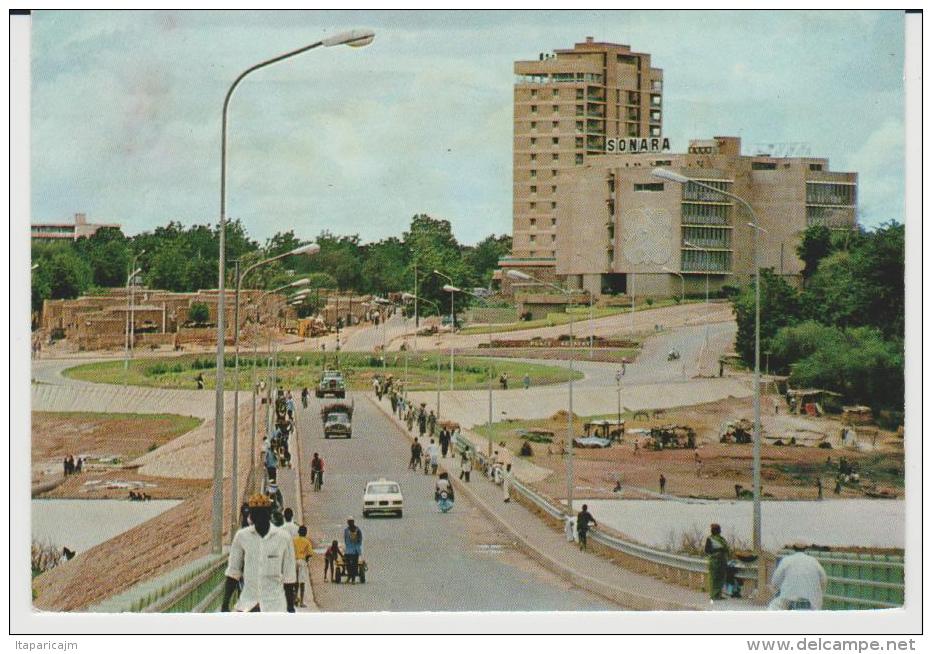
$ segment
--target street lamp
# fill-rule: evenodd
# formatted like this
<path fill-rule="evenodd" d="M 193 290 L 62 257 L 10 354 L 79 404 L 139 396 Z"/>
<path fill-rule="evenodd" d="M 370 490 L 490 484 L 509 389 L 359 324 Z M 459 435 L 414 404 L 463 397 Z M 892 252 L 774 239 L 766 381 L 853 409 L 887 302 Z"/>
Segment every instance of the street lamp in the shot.
<path fill-rule="evenodd" d="M 761 395 L 760 386 L 761 382 L 760 367 L 760 264 L 758 243 L 759 239 L 758 231 L 764 231 L 758 224 L 758 220 L 751 206 L 744 198 L 706 183 L 695 180 L 670 170 L 656 167 L 651 174 L 655 177 L 681 184 L 693 184 L 734 200 L 744 207 L 752 221 L 745 223 L 754 229 L 753 243 L 755 276 L 755 310 L 754 403 L 753 480 L 753 525 L 752 529 L 753 547 L 760 560 L 761 546 Z M 762 563 L 759 567 L 762 572 L 764 568 Z M 758 588 L 763 589 L 761 584 Z"/>
<path fill-rule="evenodd" d="M 685 284 L 684 277 L 681 273 L 667 267 L 663 265 L 662 270 L 667 272 L 679 276 L 681 283 L 681 302 L 683 302 L 685 298 Z"/>
<path fill-rule="evenodd" d="M 491 351 L 492 345 L 492 332 L 488 330 L 488 343 L 490 351 L 488 370 L 488 455 L 491 459 L 493 449 L 492 440 L 493 408 L 493 391 Z M 452 293 L 460 292 L 477 299 L 488 306 L 488 300 L 477 294 L 451 285 L 445 285 L 442 290 Z"/>
<path fill-rule="evenodd" d="M 449 284 L 443 286 L 443 290 L 450 293 L 450 331 L 451 335 L 450 358 L 450 390 L 453 391 L 454 363 L 454 350 L 452 342 L 452 336 L 455 331 L 455 318 L 454 303 L 455 291 L 449 290 L 457 288 L 453 284 L 453 279 L 449 276 L 443 273 L 438 270 L 434 269 L 433 273 L 447 280 Z"/>
<path fill-rule="evenodd" d="M 134 331 L 131 326 L 133 321 L 131 315 L 133 313 L 135 284 L 133 280 L 142 270 L 137 268 L 136 263 L 139 257 L 145 253 L 145 248 L 133 256 L 129 270 L 133 271 L 128 274 L 126 285 L 127 297 L 127 312 L 125 332 L 124 382 L 124 386 L 128 386 L 128 370 L 131 342 L 131 331 L 133 331 L 132 336 L 134 340 Z M 39 264 L 35 264 L 32 269 L 35 270 Z"/>
<path fill-rule="evenodd" d="M 240 259 L 235 260 L 235 267 L 234 326 L 235 369 L 234 380 L 233 439 L 231 457 L 231 464 L 233 472 L 231 479 L 231 501 L 234 524 L 239 515 L 238 494 L 238 442 L 239 438 L 238 423 L 239 412 L 238 407 L 238 400 L 240 380 L 240 368 L 239 364 L 240 346 L 239 332 L 241 327 L 239 318 L 240 296 L 242 280 L 251 272 L 259 267 L 289 256 L 298 255 L 313 255 L 319 253 L 320 247 L 316 244 L 309 244 L 275 256 L 254 263 L 240 273 Z M 253 450 L 254 448 L 254 435 L 255 417 L 253 414 Z M 231 540 L 236 531 L 231 529 Z M 255 412 L 255 403 L 253 403 L 253 412 Z M 253 368 L 256 366 L 253 359 Z"/>
<path fill-rule="evenodd" d="M 567 444 L 566 450 L 567 454 L 566 464 L 567 472 L 567 503 L 568 513 L 572 516 L 573 508 L 574 480 L 573 475 L 573 380 L 575 372 L 574 314 L 570 311 L 569 333 L 570 339 L 570 371 L 568 389 Z M 531 281 L 554 289 L 569 298 L 570 292 L 554 284 L 543 281 L 520 271 L 512 269 L 505 273 L 510 279 L 520 281 Z"/>
<path fill-rule="evenodd" d="M 361 47 L 373 42 L 374 32 L 367 30 L 353 30 L 341 33 L 263 61 L 241 72 L 230 85 L 224 99 L 222 111 L 221 142 L 220 210 L 218 233 L 219 248 L 218 267 L 217 338 L 214 455 L 211 539 L 211 553 L 219 554 L 222 549 L 222 533 L 223 529 L 222 510 L 223 489 L 224 385 L 225 305 L 225 259 L 227 132 L 229 106 L 233 93 L 243 79 L 251 73 L 321 46 L 328 47 L 343 45 Z"/>
<path fill-rule="evenodd" d="M 437 367 L 437 378 L 436 382 L 437 386 L 436 393 L 437 418 L 438 424 L 440 419 L 440 395 L 441 391 L 440 376 L 440 359 L 438 356 Z M 402 295 L 402 299 L 412 299 L 416 302 L 426 302 L 434 307 L 438 311 L 438 315 L 440 315 L 440 308 L 437 303 L 429 299 L 406 293 Z M 415 333 L 415 344 L 417 339 L 417 333 Z"/>

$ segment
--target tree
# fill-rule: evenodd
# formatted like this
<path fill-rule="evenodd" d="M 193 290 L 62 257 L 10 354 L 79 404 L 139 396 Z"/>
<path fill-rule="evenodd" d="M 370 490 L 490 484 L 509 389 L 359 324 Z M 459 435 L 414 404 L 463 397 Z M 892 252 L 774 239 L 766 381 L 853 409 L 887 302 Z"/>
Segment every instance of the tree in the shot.
<path fill-rule="evenodd" d="M 205 303 L 195 302 L 190 305 L 188 313 L 188 319 L 195 324 L 203 324 L 209 322 L 209 308 Z"/>
<path fill-rule="evenodd" d="M 798 292 L 780 276 L 775 274 L 772 269 L 761 269 L 760 329 L 761 347 L 762 352 L 770 349 L 770 341 L 777 333 L 780 328 L 795 324 L 801 317 L 801 306 Z M 743 360 L 750 366 L 754 362 L 755 328 L 755 294 L 753 280 L 732 302 L 735 311 L 738 330 L 736 341 L 736 347 Z"/>
<path fill-rule="evenodd" d="M 362 286 L 360 290 L 380 295 L 404 289 L 410 285 L 411 279 L 408 275 L 408 266 L 410 258 L 410 252 L 404 243 L 397 238 L 391 237 L 365 247 L 363 251 L 363 261 L 361 275 Z"/>
<path fill-rule="evenodd" d="M 469 270 L 471 281 L 476 286 L 488 287 L 491 283 L 493 273 L 498 267 L 498 261 L 512 251 L 512 237 L 507 235 L 490 235 L 473 247 L 464 249 L 464 259 Z"/>
<path fill-rule="evenodd" d="M 803 233 L 799 243 L 796 248 L 797 255 L 805 264 L 802 274 L 805 281 L 810 279 L 815 273 L 821 260 L 830 254 L 833 250 L 831 229 L 823 225 L 810 225 Z"/>
<path fill-rule="evenodd" d="M 418 276 L 418 295 L 437 303 L 441 309 L 441 313 L 445 313 L 450 304 L 450 294 L 442 290 L 444 285 L 449 283 L 444 277 L 430 273 L 436 269 L 451 278 L 456 286 L 468 286 L 469 280 L 468 270 L 460 253 L 460 248 L 453 234 L 449 221 L 436 219 L 424 214 L 413 216 L 409 231 L 403 235 L 403 242 L 411 252 L 411 262 L 406 276 L 413 292 L 414 269 L 416 264 Z M 430 304 L 419 306 L 419 313 L 431 314 L 436 311 Z M 454 301 L 458 310 L 466 301 L 462 294 L 455 294 Z"/>
<path fill-rule="evenodd" d="M 888 223 L 873 231 L 859 236 L 847 250 L 835 252 L 822 260 L 817 271 L 808 282 L 803 297 L 807 315 L 826 324 L 845 326 L 873 326 L 878 328 L 888 337 L 902 338 L 905 318 L 905 230 L 902 224 Z"/>

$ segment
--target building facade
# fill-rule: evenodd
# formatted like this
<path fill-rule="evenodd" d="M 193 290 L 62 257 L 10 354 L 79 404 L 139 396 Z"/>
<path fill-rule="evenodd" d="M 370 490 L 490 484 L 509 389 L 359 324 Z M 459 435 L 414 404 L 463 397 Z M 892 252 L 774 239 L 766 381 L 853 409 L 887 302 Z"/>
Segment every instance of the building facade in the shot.
<path fill-rule="evenodd" d="M 121 229 L 121 224 L 93 224 L 87 222 L 86 213 L 75 213 L 73 223 L 39 223 L 31 225 L 31 239 L 56 240 L 64 239 L 73 240 L 91 236 L 103 228 L 112 228 Z"/>
<path fill-rule="evenodd" d="M 662 132 L 662 70 L 650 67 L 650 54 L 634 52 L 626 45 L 598 42 L 589 37 L 571 49 L 556 50 L 551 54 L 541 54 L 537 60 L 515 62 L 513 168 L 513 255 L 503 260 L 503 267 L 530 268 L 529 274 L 552 276 L 559 245 L 559 193 L 566 172 L 585 164 L 591 156 L 605 154 L 607 139 L 621 137 L 659 137 Z"/>
<path fill-rule="evenodd" d="M 739 137 L 718 137 L 709 140 L 691 141 L 686 153 L 653 152 L 589 155 L 585 164 L 564 172 L 556 202 L 555 275 L 571 288 L 583 289 L 597 295 L 618 293 L 639 296 L 675 296 L 681 293 L 701 295 L 708 286 L 712 294 L 723 286 L 744 283 L 754 274 L 754 230 L 748 223 L 752 220 L 743 207 L 716 192 L 693 185 L 684 185 L 651 176 L 652 169 L 665 168 L 737 195 L 751 204 L 761 230 L 759 243 L 761 265 L 797 284 L 804 264 L 795 254 L 802 232 L 810 225 L 822 224 L 834 229 L 852 229 L 856 226 L 857 174 L 830 171 L 828 159 L 808 157 L 779 158 L 766 155 L 742 156 Z"/>

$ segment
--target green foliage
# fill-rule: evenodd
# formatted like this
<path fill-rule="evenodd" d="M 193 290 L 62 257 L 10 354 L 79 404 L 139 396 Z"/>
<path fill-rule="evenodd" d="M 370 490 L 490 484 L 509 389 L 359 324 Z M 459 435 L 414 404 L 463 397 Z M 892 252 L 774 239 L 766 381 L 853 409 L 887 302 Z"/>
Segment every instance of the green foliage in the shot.
<path fill-rule="evenodd" d="M 798 292 L 781 277 L 775 274 L 772 269 L 762 269 L 760 279 L 761 292 L 760 313 L 761 317 L 760 326 L 761 352 L 771 350 L 770 342 L 780 328 L 795 324 L 801 318 L 801 306 Z M 736 340 L 737 351 L 748 365 L 753 365 L 754 355 L 755 317 L 755 294 L 753 281 L 738 294 L 732 301 L 735 312 L 738 329 Z"/>
<path fill-rule="evenodd" d="M 803 300 L 808 315 L 825 323 L 846 326 L 875 326 L 888 337 L 902 338 L 904 331 L 905 309 L 905 227 L 898 223 L 887 223 L 873 232 L 857 236 L 846 251 L 838 251 L 823 259 L 817 271 L 807 284 Z"/>
<path fill-rule="evenodd" d="M 209 321 L 209 308 L 205 303 L 196 302 L 191 304 L 188 313 L 189 320 L 197 324 L 203 324 Z"/>
<path fill-rule="evenodd" d="M 404 243 L 411 250 L 411 266 L 406 278 L 413 281 L 415 265 L 418 273 L 418 295 L 431 301 L 434 305 L 427 303 L 419 304 L 419 313 L 425 315 L 437 313 L 446 314 L 450 309 L 450 293 L 443 291 L 443 286 L 450 282 L 442 276 L 432 273 L 437 270 L 452 279 L 453 285 L 460 287 L 468 287 L 470 279 L 470 272 L 461 253 L 461 249 L 454 236 L 449 221 L 435 219 L 421 213 L 413 217 L 409 230 L 403 236 Z M 453 298 L 455 311 L 460 311 L 468 302 L 468 296 L 461 293 L 455 293 Z"/>
<path fill-rule="evenodd" d="M 805 230 L 796 251 L 797 255 L 805 264 L 802 274 L 806 281 L 816 272 L 820 261 L 831 253 L 833 249 L 831 229 L 823 225 L 812 225 Z"/>
<path fill-rule="evenodd" d="M 903 365 L 904 359 L 903 343 L 898 339 L 887 340 L 879 329 L 868 327 L 846 328 L 822 325 L 812 320 L 795 326 L 782 329 L 772 342 L 772 363 L 781 371 L 790 373 L 790 384 L 795 387 L 823 388 L 841 393 L 847 402 L 862 403 L 870 406 L 886 408 L 902 407 L 904 391 Z"/>
<path fill-rule="evenodd" d="M 491 284 L 492 274 L 498 267 L 498 261 L 512 251 L 512 237 L 508 235 L 490 235 L 474 246 L 465 248 L 464 259 L 467 266 L 470 270 L 471 277 L 470 282 L 476 286 L 487 287 Z"/>

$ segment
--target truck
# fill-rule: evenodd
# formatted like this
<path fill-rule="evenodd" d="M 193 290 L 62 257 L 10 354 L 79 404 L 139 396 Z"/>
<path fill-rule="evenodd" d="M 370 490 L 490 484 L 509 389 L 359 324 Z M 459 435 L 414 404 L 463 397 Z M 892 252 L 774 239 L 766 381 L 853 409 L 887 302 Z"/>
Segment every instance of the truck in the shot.
<path fill-rule="evenodd" d="M 354 404 L 339 403 L 335 403 L 324 407 L 321 412 L 325 440 L 333 437 L 348 438 L 352 438 L 352 417 L 354 408 Z"/>
<path fill-rule="evenodd" d="M 315 397 L 322 398 L 328 395 L 331 395 L 337 398 L 345 398 L 346 390 L 345 380 L 342 373 L 338 370 L 325 370 L 315 390 Z"/>

